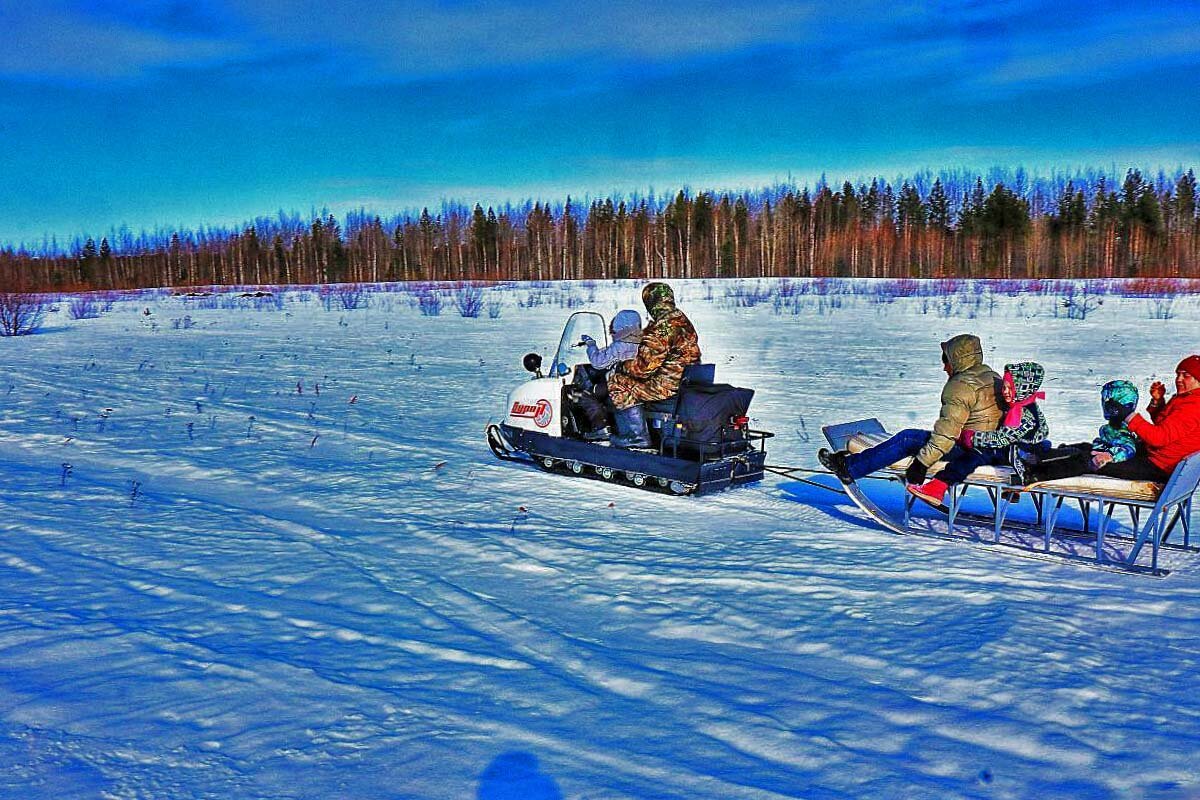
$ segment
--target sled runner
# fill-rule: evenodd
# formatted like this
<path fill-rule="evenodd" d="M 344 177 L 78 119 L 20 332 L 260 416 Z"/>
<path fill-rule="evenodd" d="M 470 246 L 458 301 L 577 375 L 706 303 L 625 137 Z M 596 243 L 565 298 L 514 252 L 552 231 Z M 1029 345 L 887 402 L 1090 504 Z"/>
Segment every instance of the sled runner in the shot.
<path fill-rule="evenodd" d="M 715 366 L 703 363 L 687 367 L 678 394 L 643 406 L 651 442 L 649 448 L 621 449 L 609 445 L 603 424 L 596 425 L 598 404 L 586 352 L 579 344 L 585 335 L 602 344 L 609 339 L 604 317 L 594 312 L 577 312 L 568 319 L 548 373 L 541 372 L 542 360 L 535 352 L 525 356 L 524 367 L 536 376 L 515 389 L 508 397 L 504 422 L 487 425 L 486 438 L 491 451 L 502 460 L 531 462 L 544 470 L 611 481 L 626 482 L 638 488 L 663 489 L 675 494 L 701 494 L 762 480 L 766 455 L 764 442 L 774 434 L 749 429 L 746 413 L 754 391 L 715 382 Z"/>
<path fill-rule="evenodd" d="M 1192 499 L 1200 482 L 1200 452 L 1180 462 L 1166 485 L 1098 476 L 1083 476 L 1022 486 L 1011 486 L 1011 469 L 1004 467 L 982 467 L 947 492 L 945 513 L 934 520 L 914 518 L 912 510 L 916 498 L 905 492 L 900 517 L 882 510 L 853 482 L 845 487 L 847 496 L 872 519 L 892 532 L 956 539 L 1033 556 L 1077 560 L 1110 569 L 1164 575 L 1171 570 L 1160 563 L 1160 550 L 1200 552 L 1190 541 Z M 887 440 L 890 436 L 876 418 L 823 427 L 826 438 L 834 449 L 858 452 Z M 964 511 L 963 500 L 971 490 L 985 493 L 990 505 L 984 513 Z M 903 483 L 908 458 L 872 476 Z M 1124 509 L 1130 520 L 1129 530 L 1117 530 L 1111 526 L 1116 509 Z M 1071 526 L 1062 513 L 1065 504 L 1078 506 L 1081 525 Z M 1032 505 L 1033 519 L 1018 519 L 1013 512 L 1020 505 Z M 1178 529 L 1182 532 L 1176 541 L 1169 537 Z M 942 466 L 937 465 L 929 470 L 932 477 Z"/>

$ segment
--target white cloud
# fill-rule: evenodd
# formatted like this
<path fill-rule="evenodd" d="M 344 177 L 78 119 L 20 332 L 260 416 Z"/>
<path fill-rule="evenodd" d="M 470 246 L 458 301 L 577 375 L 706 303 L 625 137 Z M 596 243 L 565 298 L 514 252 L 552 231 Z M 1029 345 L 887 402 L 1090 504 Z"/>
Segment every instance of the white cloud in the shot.
<path fill-rule="evenodd" d="M 34 7 L 15 5 L 5 12 L 4 46 L 0 50 L 0 74 L 22 77 L 42 77 L 104 80 L 136 77 L 149 68 L 172 65 L 209 63 L 224 60 L 248 51 L 241 43 L 215 38 L 173 36 L 113 21 L 94 18 L 51 5 Z"/>
<path fill-rule="evenodd" d="M 598 62 L 625 59 L 660 60 L 692 55 L 717 53 L 761 42 L 794 41 L 810 34 L 818 6 L 811 3 L 795 3 L 772 7 L 765 4 L 696 2 L 676 5 L 617 2 L 590 4 L 557 3 L 459 4 L 452 6 L 407 2 L 382 5 L 364 0 L 350 0 L 341 5 L 338 22 L 331 24 L 326 5 L 318 0 L 261 0 L 241 7 L 240 14 L 265 34 L 269 33 L 293 43 L 314 46 L 334 44 L 358 53 L 369 52 L 381 67 L 401 76 L 416 77 L 487 67 L 547 63 L 562 59 L 594 57 Z"/>
<path fill-rule="evenodd" d="M 1102 26 L 1093 29 L 1088 37 L 1039 38 L 1034 45 L 1024 47 L 999 66 L 987 79 L 997 84 L 1014 84 L 1048 80 L 1072 79 L 1137 68 L 1145 64 L 1161 64 L 1167 60 L 1182 57 L 1200 58 L 1200 25 L 1194 24 L 1179 28 L 1147 29 L 1127 19 L 1120 27 Z"/>

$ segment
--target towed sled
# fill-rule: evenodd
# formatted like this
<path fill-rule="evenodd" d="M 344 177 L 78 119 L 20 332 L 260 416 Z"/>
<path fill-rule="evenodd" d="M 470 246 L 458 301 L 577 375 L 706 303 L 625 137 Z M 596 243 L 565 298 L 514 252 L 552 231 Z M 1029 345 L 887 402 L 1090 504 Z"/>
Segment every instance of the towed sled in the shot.
<path fill-rule="evenodd" d="M 1200 482 L 1200 452 L 1179 463 L 1166 485 L 1098 476 L 1084 476 L 1020 486 L 1012 484 L 1012 470 L 1006 467 L 982 467 L 947 493 L 946 504 L 933 519 L 915 517 L 911 513 L 917 498 L 902 490 L 902 513 L 887 512 L 854 481 L 842 484 L 845 494 L 871 519 L 893 533 L 962 541 L 1031 557 L 1076 561 L 1106 569 L 1163 576 L 1179 561 L 1169 555 L 1181 551 L 1193 554 L 1200 550 L 1190 539 L 1192 499 Z M 825 437 L 835 450 L 862 450 L 886 440 L 890 436 L 876 418 L 823 427 Z M 869 477 L 903 483 L 907 459 Z M 982 490 L 989 502 L 979 511 L 964 510 L 963 501 L 970 490 Z M 1118 529 L 1112 525 L 1116 510 L 1125 510 L 1130 525 Z M 1062 512 L 1072 504 L 1078 506 L 1077 524 Z M 1170 538 L 1177 529 L 1182 534 L 1175 539 Z"/>
<path fill-rule="evenodd" d="M 504 421 L 486 426 L 487 443 L 497 458 L 509 461 L 528 461 L 545 470 L 630 484 L 636 487 L 663 490 L 679 495 L 702 494 L 762 480 L 766 455 L 764 442 L 774 434 L 749 429 L 747 412 L 754 390 L 716 383 L 713 364 L 696 364 L 686 368 L 680 390 L 675 396 L 643 405 L 652 446 L 627 451 L 609 446 L 606 434 L 589 422 L 587 410 L 578 403 L 580 387 L 589 385 L 587 356 L 580 342 L 585 334 L 606 345 L 609 332 L 603 315 L 592 312 L 576 312 L 567 320 L 549 371 L 543 375 L 541 357 L 533 352 L 524 357 L 524 367 L 536 376 L 520 385 L 508 396 Z"/>

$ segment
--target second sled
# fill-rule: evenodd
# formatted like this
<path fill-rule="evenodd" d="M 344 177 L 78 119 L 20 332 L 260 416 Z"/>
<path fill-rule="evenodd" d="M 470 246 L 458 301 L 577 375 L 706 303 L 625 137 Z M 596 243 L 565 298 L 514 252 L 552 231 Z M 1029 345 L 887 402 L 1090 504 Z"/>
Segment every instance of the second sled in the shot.
<path fill-rule="evenodd" d="M 1107 569 L 1165 576 L 1176 562 L 1163 563 L 1164 552 L 1200 552 L 1190 539 L 1193 498 L 1200 483 L 1200 452 L 1181 461 L 1165 485 L 1092 475 L 1014 487 L 1011 470 L 1005 467 L 982 467 L 946 494 L 946 511 L 931 518 L 913 515 L 914 504 L 923 502 L 904 492 L 900 514 L 885 512 L 856 482 L 846 487 L 846 494 L 866 514 L 891 532 L 962 541 L 1033 557 L 1080 561 Z M 836 450 L 860 451 L 885 441 L 890 435 L 876 418 L 869 418 L 822 428 L 828 443 Z M 907 458 L 871 476 L 903 484 Z M 985 495 L 987 502 L 982 511 L 963 508 L 968 493 Z M 1128 517 L 1128 526 L 1114 526 L 1114 514 L 1120 509 Z M 1078 515 L 1065 515 L 1066 508 L 1078 508 Z M 931 477 L 941 467 L 930 469 Z"/>

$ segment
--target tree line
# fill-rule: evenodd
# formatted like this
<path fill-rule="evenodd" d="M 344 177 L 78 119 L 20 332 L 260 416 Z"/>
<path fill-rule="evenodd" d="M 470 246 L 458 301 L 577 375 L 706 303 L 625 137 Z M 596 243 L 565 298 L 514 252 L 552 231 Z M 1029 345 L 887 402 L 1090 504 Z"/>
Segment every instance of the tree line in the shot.
<path fill-rule="evenodd" d="M 669 196 L 607 198 L 557 204 L 534 201 L 499 208 L 446 203 L 439 209 L 385 217 L 362 210 L 340 219 L 327 213 L 259 218 L 244 226 L 132 233 L 124 228 L 101 237 L 80 237 L 65 247 L 50 239 L 38 247 L 0 247 L 0 288 L 30 291 L 74 291 L 185 286 L 349 283 L 723 277 L 1036 278 L 1200 277 L 1200 234 L 1194 170 L 1150 178 L 1133 168 L 1118 182 L 1100 171 L 1032 178 L 1019 169 L 972 176 L 962 172 L 921 173 L 891 182 L 879 179 L 837 187 L 823 179 L 813 188 L 781 185 L 756 192 L 679 191 Z"/>

